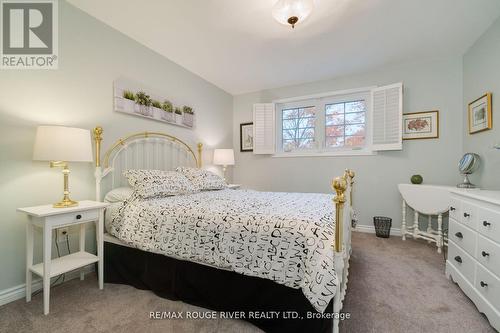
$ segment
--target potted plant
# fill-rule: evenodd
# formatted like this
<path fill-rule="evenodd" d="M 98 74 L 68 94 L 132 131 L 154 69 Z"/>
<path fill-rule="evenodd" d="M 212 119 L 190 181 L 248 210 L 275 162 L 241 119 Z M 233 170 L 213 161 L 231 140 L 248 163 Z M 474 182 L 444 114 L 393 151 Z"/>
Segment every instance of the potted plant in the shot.
<path fill-rule="evenodd" d="M 182 116 L 182 112 L 180 107 L 175 107 L 176 120 L 175 122 L 177 123 L 178 121 L 177 120 L 181 118 Z"/>
<path fill-rule="evenodd" d="M 152 100 L 152 106 L 153 116 L 156 118 L 160 118 L 162 113 L 163 113 L 162 108 L 162 103 L 157 100 Z"/>
<path fill-rule="evenodd" d="M 182 123 L 185 125 L 189 127 L 193 127 L 194 113 L 193 109 L 191 107 L 187 106 L 183 106 L 183 114 Z"/>
<path fill-rule="evenodd" d="M 135 112 L 145 116 L 152 117 L 152 111 L 151 104 L 152 106 L 152 101 L 151 97 L 144 92 L 140 91 L 136 93 L 136 103 L 137 103 L 136 107 Z"/>
<path fill-rule="evenodd" d="M 122 99 L 120 100 L 121 104 L 121 109 L 126 112 L 130 112 L 130 113 L 134 112 L 135 102 L 135 94 L 132 92 L 124 89 Z"/>
<path fill-rule="evenodd" d="M 174 110 L 173 106 L 171 102 L 167 100 L 165 100 L 161 107 L 162 111 L 161 114 L 161 118 L 169 122 L 174 122 L 174 116 L 173 114 Z"/>

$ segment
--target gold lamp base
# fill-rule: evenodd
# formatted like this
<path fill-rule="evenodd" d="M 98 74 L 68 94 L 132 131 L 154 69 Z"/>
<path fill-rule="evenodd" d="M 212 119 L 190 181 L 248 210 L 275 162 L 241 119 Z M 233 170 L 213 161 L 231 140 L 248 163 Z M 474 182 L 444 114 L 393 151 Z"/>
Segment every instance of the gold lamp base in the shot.
<path fill-rule="evenodd" d="M 63 168 L 62 173 L 63 171 L 64 181 L 64 196 L 62 200 L 62 201 L 53 204 L 54 209 L 55 208 L 66 208 L 78 206 L 78 202 L 74 201 L 69 198 L 69 179 L 68 181 L 70 171 L 69 170 L 68 165 L 66 162 L 62 161 L 58 161 L 54 162 L 51 162 L 50 165 L 51 168 L 56 167 L 61 167 Z"/>
<path fill-rule="evenodd" d="M 68 198 L 64 198 L 63 200 L 57 203 L 54 203 L 53 206 L 55 208 L 65 208 L 74 207 L 78 206 L 79 203 Z"/>

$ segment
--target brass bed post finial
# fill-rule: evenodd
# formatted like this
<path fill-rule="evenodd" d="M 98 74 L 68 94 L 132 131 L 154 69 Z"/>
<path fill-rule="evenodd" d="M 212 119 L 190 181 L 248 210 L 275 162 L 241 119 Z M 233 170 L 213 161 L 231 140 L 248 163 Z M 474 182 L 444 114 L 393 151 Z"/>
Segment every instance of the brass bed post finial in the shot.
<path fill-rule="evenodd" d="M 202 143 L 198 143 L 197 145 L 198 155 L 198 159 L 197 163 L 198 163 L 197 167 L 200 168 L 202 167 L 202 153 L 203 145 Z"/>
<path fill-rule="evenodd" d="M 347 181 L 345 176 L 335 178 L 332 182 L 332 188 L 335 190 L 336 194 L 333 200 L 335 204 L 336 217 L 335 226 L 335 252 L 339 253 L 342 252 L 343 244 L 343 209 L 345 201 L 345 191 L 347 187 Z"/>
<path fill-rule="evenodd" d="M 98 126 L 93 129 L 94 140 L 95 142 L 95 163 L 96 167 L 100 167 L 101 163 L 100 162 L 100 152 L 102 137 L 103 131 L 102 127 Z"/>
<path fill-rule="evenodd" d="M 350 169 L 346 169 L 345 171 L 346 179 L 350 180 L 349 181 L 349 185 L 350 203 L 349 201 L 351 208 L 353 205 L 353 188 L 355 173 L 354 171 Z"/>

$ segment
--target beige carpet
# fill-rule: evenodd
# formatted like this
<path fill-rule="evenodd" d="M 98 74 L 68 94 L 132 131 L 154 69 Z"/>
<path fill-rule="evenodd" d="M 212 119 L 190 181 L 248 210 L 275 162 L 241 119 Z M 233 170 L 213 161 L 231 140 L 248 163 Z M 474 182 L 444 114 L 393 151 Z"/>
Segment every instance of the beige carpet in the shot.
<path fill-rule="evenodd" d="M 443 257 L 435 252 L 435 248 L 424 242 L 407 241 L 403 242 L 398 238 L 380 239 L 371 234 L 354 233 L 349 286 L 344 310 L 351 313 L 352 319 L 341 323 L 341 332 L 454 332 L 494 332 L 486 320 L 458 287 L 445 278 Z M 36 295 L 30 304 L 20 300 L 0 307 L 0 332 L 173 332 L 177 333 L 188 332 L 228 332 L 248 333 L 261 331 L 248 323 L 235 320 L 149 320 L 149 311 L 190 311 L 202 309 L 182 303 L 162 299 L 147 291 L 141 291 L 127 286 L 107 284 L 102 292 L 98 290 L 95 276 L 90 276 L 83 282 L 72 280 L 51 290 L 51 313 L 47 316 L 42 315 L 42 294 Z"/>

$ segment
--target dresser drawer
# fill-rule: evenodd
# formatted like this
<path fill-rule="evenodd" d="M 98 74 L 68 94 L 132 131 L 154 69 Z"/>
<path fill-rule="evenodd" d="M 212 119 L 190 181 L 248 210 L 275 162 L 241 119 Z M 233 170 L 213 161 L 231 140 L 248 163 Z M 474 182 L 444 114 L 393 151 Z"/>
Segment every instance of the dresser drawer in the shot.
<path fill-rule="evenodd" d="M 54 226 L 70 224 L 77 222 L 88 222 L 97 220 L 99 215 L 99 210 L 90 210 L 86 211 L 74 213 L 61 214 L 53 216 L 46 217 L 46 222 L 50 222 Z"/>
<path fill-rule="evenodd" d="M 461 215 L 461 219 L 460 221 L 465 225 L 473 229 L 474 230 L 476 230 L 477 212 L 478 207 L 470 202 L 464 201 L 462 203 L 461 210 L 462 208 Z"/>
<path fill-rule="evenodd" d="M 477 238 L 477 249 L 475 257 L 479 262 L 491 271 L 500 277 L 500 246 L 490 240 L 479 234 Z"/>
<path fill-rule="evenodd" d="M 500 310 L 500 279 L 499 279 L 485 268 L 479 264 L 478 264 L 476 268 L 476 280 L 475 287 L 486 299 L 491 305 L 498 310 Z"/>
<path fill-rule="evenodd" d="M 475 259 L 455 244 L 453 241 L 449 240 L 448 247 L 448 257 L 447 261 L 459 271 L 463 275 L 464 275 L 467 280 L 473 284 L 474 283 L 475 265 L 476 267 Z"/>
<path fill-rule="evenodd" d="M 452 240 L 453 242 L 472 256 L 474 256 L 476 252 L 476 244 L 477 232 L 459 223 L 452 219 L 449 219 L 449 230 L 448 239 Z"/>
<path fill-rule="evenodd" d="M 449 216 L 449 217 L 454 219 L 457 221 L 461 221 L 462 216 L 462 212 L 461 205 L 462 204 L 460 199 L 454 198 L 453 197 L 450 199 Z"/>
<path fill-rule="evenodd" d="M 494 211 L 486 208 L 477 208 L 477 228 L 478 232 L 495 241 L 500 242 L 500 213 Z"/>

